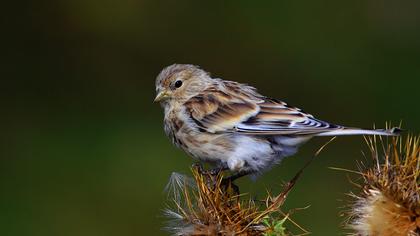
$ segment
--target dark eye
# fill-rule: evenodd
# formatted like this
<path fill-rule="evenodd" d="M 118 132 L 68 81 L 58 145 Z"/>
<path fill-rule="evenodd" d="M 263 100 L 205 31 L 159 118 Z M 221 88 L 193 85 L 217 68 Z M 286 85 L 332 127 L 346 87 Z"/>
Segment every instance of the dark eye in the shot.
<path fill-rule="evenodd" d="M 177 88 L 181 87 L 183 83 L 182 82 L 181 80 L 177 80 L 175 83 L 175 88 Z"/>

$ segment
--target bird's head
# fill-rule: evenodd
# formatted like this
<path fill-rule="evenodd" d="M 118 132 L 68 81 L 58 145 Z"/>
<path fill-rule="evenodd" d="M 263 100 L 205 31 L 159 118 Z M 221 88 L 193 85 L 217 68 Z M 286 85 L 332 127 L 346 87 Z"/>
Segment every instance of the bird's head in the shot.
<path fill-rule="evenodd" d="M 174 102 L 180 102 L 185 101 L 201 92 L 206 89 L 212 80 L 208 73 L 194 65 L 182 64 L 173 64 L 163 69 L 157 77 L 156 82 L 156 92 L 157 94 L 154 101 L 157 102 L 161 102 L 163 105 Z"/>

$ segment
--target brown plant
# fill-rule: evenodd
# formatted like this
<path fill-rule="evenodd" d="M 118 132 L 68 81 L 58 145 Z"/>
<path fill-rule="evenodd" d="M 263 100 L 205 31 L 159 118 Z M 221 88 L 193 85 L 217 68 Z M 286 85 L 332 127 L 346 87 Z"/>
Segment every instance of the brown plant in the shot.
<path fill-rule="evenodd" d="M 371 168 L 361 167 L 359 173 L 362 177 L 362 182 L 359 186 L 361 190 L 360 195 L 350 194 L 355 199 L 351 205 L 347 226 L 353 231 L 352 235 L 371 236 L 379 236 L 420 235 L 420 154 L 420 137 L 408 135 L 406 138 L 400 137 L 395 137 L 390 140 L 383 140 L 379 137 L 370 137 L 365 139 L 370 151 L 373 163 Z"/>
<path fill-rule="evenodd" d="M 173 174 L 169 186 L 171 195 L 170 198 L 173 203 L 165 212 L 166 216 L 171 219 L 166 229 L 174 235 L 236 235 L 249 236 L 264 235 L 269 236 L 280 235 L 291 235 L 284 227 L 284 222 L 287 220 L 291 221 L 288 214 L 283 213 L 280 208 L 285 201 L 288 194 L 293 187 L 302 171 L 301 171 L 290 181 L 285 186 L 283 191 L 279 194 L 275 196 L 268 194 L 266 198 L 262 201 L 257 201 L 250 198 L 248 194 L 239 194 L 233 183 L 226 183 L 221 172 L 216 175 L 203 173 L 197 168 L 192 168 L 192 179 L 179 174 Z M 299 226 L 305 234 L 309 233 Z"/>

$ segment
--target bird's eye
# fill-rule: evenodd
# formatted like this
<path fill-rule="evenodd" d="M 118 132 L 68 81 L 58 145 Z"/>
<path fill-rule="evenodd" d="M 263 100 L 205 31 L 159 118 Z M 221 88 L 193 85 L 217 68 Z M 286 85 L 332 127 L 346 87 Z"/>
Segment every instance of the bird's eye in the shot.
<path fill-rule="evenodd" d="M 181 80 L 177 80 L 175 83 L 175 88 L 177 88 L 181 87 L 183 83 L 182 82 Z"/>

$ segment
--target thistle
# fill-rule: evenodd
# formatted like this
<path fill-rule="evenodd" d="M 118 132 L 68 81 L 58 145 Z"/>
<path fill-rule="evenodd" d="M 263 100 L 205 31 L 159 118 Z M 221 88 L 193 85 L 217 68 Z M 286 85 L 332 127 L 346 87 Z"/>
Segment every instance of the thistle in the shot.
<path fill-rule="evenodd" d="M 286 199 L 287 195 L 293 187 L 301 172 L 300 172 L 289 182 L 285 186 L 284 190 L 279 194 L 275 196 L 268 194 L 266 198 L 262 201 L 257 201 L 250 198 L 248 194 L 239 194 L 238 189 L 234 187 L 233 183 L 225 183 L 221 173 L 214 175 L 202 173 L 196 168 L 192 168 L 192 179 L 179 174 L 173 174 L 168 186 L 171 203 L 165 211 L 165 215 L 170 219 L 166 228 L 172 235 L 230 235 L 255 236 L 259 235 L 274 236 L 278 236 L 291 235 L 284 226 L 285 221 L 294 222 L 290 219 L 289 214 L 282 213 L 281 208 Z M 309 233 L 300 227 L 305 234 Z"/>
<path fill-rule="evenodd" d="M 380 236 L 420 235 L 420 154 L 420 137 L 409 136 L 405 138 L 399 137 L 392 138 L 389 142 L 375 137 L 365 138 L 368 145 L 373 162 L 372 168 L 361 167 L 359 173 L 362 177 L 362 182 L 360 186 L 361 193 L 359 195 L 349 194 L 354 198 L 349 215 L 349 219 L 346 226 L 353 231 L 352 235 L 371 236 L 382 235 Z"/>

